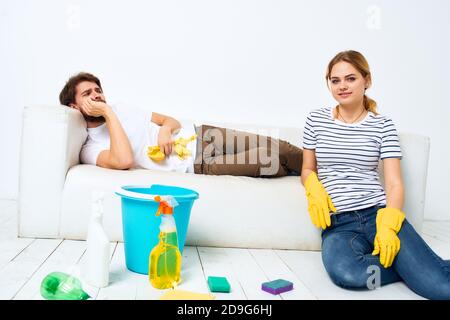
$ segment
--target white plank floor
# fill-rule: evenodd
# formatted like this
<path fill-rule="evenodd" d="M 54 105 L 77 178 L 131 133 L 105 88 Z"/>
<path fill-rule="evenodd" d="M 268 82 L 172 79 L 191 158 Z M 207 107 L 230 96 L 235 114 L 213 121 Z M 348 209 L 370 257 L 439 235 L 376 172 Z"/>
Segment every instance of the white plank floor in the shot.
<path fill-rule="evenodd" d="M 225 300 L 310 299 L 423 299 L 410 290 L 401 282 L 385 286 L 379 289 L 356 292 L 339 288 L 332 283 L 325 271 L 321 259 L 320 252 L 308 251 L 203 247 L 191 247 L 187 246 L 183 253 L 182 280 L 179 289 L 202 293 L 209 293 L 206 279 L 210 276 L 226 276 L 233 290 L 229 293 L 214 293 L 216 299 Z M 110 283 L 107 287 L 99 289 L 85 283 L 82 276 L 82 270 L 86 245 L 85 241 L 79 241 L 56 239 L 39 239 L 17 238 L 17 203 L 12 200 L 0 200 L 0 299 L 42 299 L 39 290 L 42 279 L 52 271 L 68 272 L 76 276 L 82 281 L 84 289 L 95 299 L 158 299 L 164 292 L 153 288 L 149 283 L 147 276 L 134 273 L 126 269 L 123 243 L 111 243 Z M 425 221 L 423 235 L 425 241 L 443 258 L 450 259 L 450 221 Z M 282 278 L 294 282 L 294 290 L 278 295 L 272 295 L 261 290 L 261 282 Z"/>

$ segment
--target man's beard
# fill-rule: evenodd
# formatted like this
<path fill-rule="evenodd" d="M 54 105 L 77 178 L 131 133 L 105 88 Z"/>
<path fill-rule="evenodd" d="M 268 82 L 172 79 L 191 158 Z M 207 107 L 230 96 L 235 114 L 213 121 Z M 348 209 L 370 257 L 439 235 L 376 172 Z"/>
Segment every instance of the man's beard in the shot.
<path fill-rule="evenodd" d="M 84 118 L 87 122 L 96 123 L 102 123 L 106 121 L 104 117 L 102 116 L 98 116 L 98 117 L 87 115 L 83 113 Z"/>

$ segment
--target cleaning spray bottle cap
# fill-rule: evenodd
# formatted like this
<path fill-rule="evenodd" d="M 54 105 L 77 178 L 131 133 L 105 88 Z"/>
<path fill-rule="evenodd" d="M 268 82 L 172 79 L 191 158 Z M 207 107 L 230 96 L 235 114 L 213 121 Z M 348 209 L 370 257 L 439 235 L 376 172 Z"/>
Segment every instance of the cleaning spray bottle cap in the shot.
<path fill-rule="evenodd" d="M 170 196 L 163 197 L 166 199 L 164 199 L 160 196 L 155 196 L 154 200 L 160 204 L 156 213 L 156 216 L 159 216 L 161 214 L 173 214 L 173 207 L 177 205 L 179 205 L 178 204 L 174 198 Z"/>

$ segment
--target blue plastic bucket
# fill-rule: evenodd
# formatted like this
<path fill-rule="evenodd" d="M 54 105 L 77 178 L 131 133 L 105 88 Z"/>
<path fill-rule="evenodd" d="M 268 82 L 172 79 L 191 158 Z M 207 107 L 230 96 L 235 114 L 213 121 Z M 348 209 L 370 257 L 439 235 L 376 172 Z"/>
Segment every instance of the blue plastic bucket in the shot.
<path fill-rule="evenodd" d="M 160 204 L 154 201 L 154 197 L 158 195 L 163 196 L 169 195 L 174 197 L 178 204 L 173 210 L 173 215 L 176 223 L 179 248 L 181 252 L 183 252 L 189 221 L 192 206 L 194 202 L 198 197 L 198 193 L 189 189 L 171 186 L 159 185 L 153 185 L 149 188 L 144 186 L 123 186 L 114 192 L 121 197 L 123 231 L 126 265 L 129 270 L 143 274 L 148 274 L 149 260 L 149 255 L 154 246 L 158 245 L 159 239 L 159 226 L 161 222 L 161 216 L 155 215 Z"/>

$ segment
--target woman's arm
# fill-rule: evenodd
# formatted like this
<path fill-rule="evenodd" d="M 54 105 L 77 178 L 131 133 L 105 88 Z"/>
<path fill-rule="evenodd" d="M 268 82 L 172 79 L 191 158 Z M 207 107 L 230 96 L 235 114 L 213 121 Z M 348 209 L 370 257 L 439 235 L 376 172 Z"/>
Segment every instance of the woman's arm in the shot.
<path fill-rule="evenodd" d="M 401 172 L 400 158 L 387 158 L 383 160 L 384 170 L 385 189 L 387 200 L 387 207 L 392 207 L 397 209 L 402 210 L 403 205 L 404 201 L 404 190 Z"/>
<path fill-rule="evenodd" d="M 317 173 L 317 165 L 315 153 L 315 150 L 304 149 L 303 152 L 303 160 L 301 172 L 301 181 L 303 185 L 305 184 L 305 180 L 309 175 L 313 171 Z"/>

